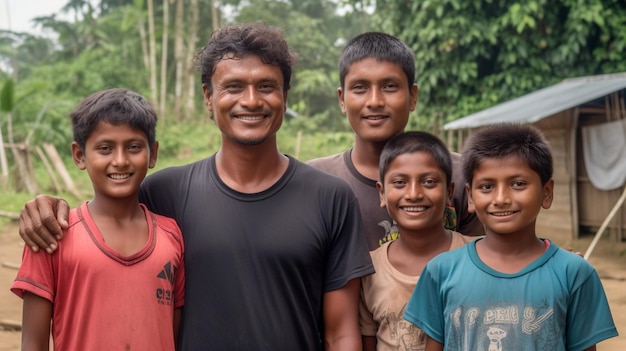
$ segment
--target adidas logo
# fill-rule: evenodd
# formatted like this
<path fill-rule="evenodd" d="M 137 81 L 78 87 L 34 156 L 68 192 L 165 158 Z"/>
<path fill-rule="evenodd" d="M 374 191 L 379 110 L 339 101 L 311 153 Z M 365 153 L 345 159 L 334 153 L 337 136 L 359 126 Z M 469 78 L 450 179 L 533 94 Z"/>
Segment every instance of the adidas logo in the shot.
<path fill-rule="evenodd" d="M 171 261 L 169 261 L 163 266 L 163 270 L 162 270 L 158 273 L 157 278 L 168 280 L 170 284 L 174 284 L 174 279 L 177 269 L 177 267 L 172 265 Z"/>

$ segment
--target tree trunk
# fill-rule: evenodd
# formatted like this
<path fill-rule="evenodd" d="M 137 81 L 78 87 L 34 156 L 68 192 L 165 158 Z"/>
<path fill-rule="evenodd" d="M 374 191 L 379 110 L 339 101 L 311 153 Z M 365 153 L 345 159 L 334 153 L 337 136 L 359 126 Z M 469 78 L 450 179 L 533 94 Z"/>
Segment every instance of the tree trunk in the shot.
<path fill-rule="evenodd" d="M 66 189 L 78 199 L 82 199 L 82 196 L 76 187 L 64 164 L 57 151 L 53 144 L 46 143 L 42 145 L 44 150 L 65 184 Z"/>
<path fill-rule="evenodd" d="M 184 83 L 184 73 L 186 69 L 186 64 L 184 47 L 183 28 L 184 5 L 183 0 L 176 0 L 176 5 L 174 31 L 174 55 L 176 67 L 175 78 L 174 107 L 174 116 L 179 122 L 182 118 L 182 94 Z M 193 47 L 193 43 L 188 44 Z"/>
<path fill-rule="evenodd" d="M 38 155 L 42 161 L 46 170 L 48 173 L 52 183 L 53 189 L 56 192 L 60 192 L 61 188 L 55 174 L 53 169 L 48 159 L 39 145 L 35 149 Z"/>
<path fill-rule="evenodd" d="M 34 195 L 38 193 L 38 189 L 32 169 L 32 163 L 27 146 L 22 143 L 17 145 L 13 144 L 10 145 L 18 175 L 15 180 L 16 184 L 16 189 L 25 189 L 29 194 Z"/>
<path fill-rule="evenodd" d="M 12 124 L 12 113 L 7 113 L 7 138 L 13 155 L 14 161 L 17 167 L 18 176 L 15 180 L 15 185 L 17 190 L 24 189 L 30 194 L 35 195 L 38 191 L 33 172 L 28 171 L 33 169 L 31 163 L 29 167 L 30 159 L 27 147 L 25 144 L 16 145 L 14 142 Z"/>
<path fill-rule="evenodd" d="M 219 22 L 219 0 L 212 0 L 210 1 L 211 5 L 212 21 L 212 25 L 213 31 L 217 30 L 220 27 Z"/>
<path fill-rule="evenodd" d="M 190 12 L 191 14 L 191 23 L 189 29 L 189 43 L 187 47 L 187 53 L 186 57 L 194 57 L 196 50 L 197 36 L 199 24 L 199 0 L 191 0 Z M 186 71 L 187 92 L 187 96 L 185 100 L 187 115 L 190 116 L 195 116 L 195 91 L 196 73 L 194 65 L 189 65 L 189 67 Z"/>
<path fill-rule="evenodd" d="M 3 138 L 2 129 L 0 125 L 0 168 L 1 172 L 0 181 L 0 185 L 6 184 L 8 177 L 9 173 L 8 172 L 8 164 L 6 155 L 5 151 L 5 147 Z"/>
<path fill-rule="evenodd" d="M 147 0 L 148 10 L 148 30 L 149 58 L 149 63 L 151 99 L 155 105 L 155 106 L 159 106 L 158 101 L 157 78 L 156 55 L 156 44 L 154 22 L 154 11 L 153 0 Z"/>
<path fill-rule="evenodd" d="M 167 69 L 168 42 L 169 22 L 169 0 L 163 0 L 163 20 L 162 41 L 161 56 L 160 79 L 160 92 L 159 103 L 158 108 L 161 120 L 165 120 L 166 112 L 165 114 L 166 106 L 166 95 L 167 77 L 166 79 Z"/>
<path fill-rule="evenodd" d="M 148 41 L 146 32 L 145 28 L 145 24 L 144 19 L 140 18 L 137 23 L 137 28 L 139 32 L 141 45 L 142 59 L 145 69 L 150 73 L 150 54 Z M 147 83 L 149 84 L 149 79 Z"/>

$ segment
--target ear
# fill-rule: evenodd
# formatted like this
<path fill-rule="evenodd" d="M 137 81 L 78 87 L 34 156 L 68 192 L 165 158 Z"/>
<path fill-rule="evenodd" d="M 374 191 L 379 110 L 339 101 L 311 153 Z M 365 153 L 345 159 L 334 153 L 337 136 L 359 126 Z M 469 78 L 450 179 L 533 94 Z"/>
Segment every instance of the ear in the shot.
<path fill-rule="evenodd" d="M 346 111 L 344 99 L 344 93 L 341 87 L 339 87 L 338 89 L 337 87 L 337 92 L 340 108 L 343 114 L 346 114 Z"/>
<path fill-rule="evenodd" d="M 385 196 L 383 184 L 379 181 L 377 181 L 376 185 L 379 193 L 380 207 L 382 208 L 386 208 L 386 198 Z"/>
<path fill-rule="evenodd" d="M 73 141 L 71 145 L 72 159 L 76 166 L 81 170 L 85 170 L 86 168 L 85 157 L 85 153 L 82 151 L 77 142 Z"/>
<path fill-rule="evenodd" d="M 453 196 L 455 187 L 455 183 L 453 182 L 451 182 L 447 189 L 447 193 L 446 206 L 449 207 L 454 207 Z"/>
<path fill-rule="evenodd" d="M 469 184 L 467 183 L 466 182 L 465 187 L 467 194 L 468 206 L 467 211 L 470 213 L 475 213 L 475 207 L 472 196 L 472 192 Z"/>
<path fill-rule="evenodd" d="M 411 88 L 410 89 L 410 111 L 414 111 L 415 109 L 418 97 L 418 88 L 417 84 L 413 84 Z"/>
<path fill-rule="evenodd" d="M 156 164 L 158 153 L 158 148 L 159 144 L 156 140 L 153 146 L 150 150 L 150 154 L 149 165 L 148 165 L 150 169 L 154 168 Z"/>
<path fill-rule="evenodd" d="M 284 109 L 283 113 L 286 113 L 288 105 L 287 100 L 288 102 L 288 91 L 284 91 L 283 96 L 284 105 Z"/>
<path fill-rule="evenodd" d="M 202 84 L 203 93 L 204 97 L 204 103 L 208 111 L 213 112 L 213 109 L 211 99 L 212 90 L 205 84 Z"/>
<path fill-rule="evenodd" d="M 549 209 L 551 206 L 553 199 L 554 180 L 550 179 L 544 186 L 543 188 L 542 201 L 542 207 L 545 209 Z"/>

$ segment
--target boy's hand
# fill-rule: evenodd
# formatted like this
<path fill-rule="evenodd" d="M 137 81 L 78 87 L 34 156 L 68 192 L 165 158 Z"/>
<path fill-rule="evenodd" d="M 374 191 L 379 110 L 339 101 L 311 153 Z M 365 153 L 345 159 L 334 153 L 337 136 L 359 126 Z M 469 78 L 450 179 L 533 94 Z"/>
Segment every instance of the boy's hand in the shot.
<path fill-rule="evenodd" d="M 22 210 L 20 214 L 19 229 L 19 234 L 31 250 L 36 252 L 40 249 L 44 249 L 49 253 L 53 253 L 57 248 L 57 240 L 61 240 L 63 234 L 63 230 L 68 228 L 69 205 L 65 200 L 45 195 L 39 195 L 34 199 L 27 202 Z"/>

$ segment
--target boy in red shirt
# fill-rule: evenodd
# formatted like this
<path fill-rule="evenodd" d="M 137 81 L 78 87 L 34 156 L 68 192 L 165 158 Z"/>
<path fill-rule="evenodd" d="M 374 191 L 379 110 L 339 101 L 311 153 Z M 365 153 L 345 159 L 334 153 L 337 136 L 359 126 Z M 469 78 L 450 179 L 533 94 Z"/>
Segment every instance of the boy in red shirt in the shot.
<path fill-rule="evenodd" d="M 180 230 L 174 220 L 152 213 L 138 201 L 138 189 L 149 168 L 156 164 L 158 145 L 155 139 L 156 113 L 144 97 L 124 89 L 109 89 L 95 93 L 83 100 L 70 116 L 73 128 L 72 158 L 77 167 L 88 172 L 95 193 L 92 199 L 71 210 L 69 218 L 69 227 L 64 233 L 64 244 L 53 254 L 35 253 L 26 247 L 23 254 L 23 262 L 11 290 L 24 299 L 23 314 L 22 350 L 48 350 L 51 330 L 55 350 L 175 350 L 184 292 L 183 242 Z"/>

